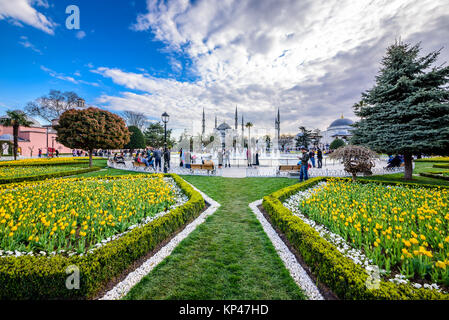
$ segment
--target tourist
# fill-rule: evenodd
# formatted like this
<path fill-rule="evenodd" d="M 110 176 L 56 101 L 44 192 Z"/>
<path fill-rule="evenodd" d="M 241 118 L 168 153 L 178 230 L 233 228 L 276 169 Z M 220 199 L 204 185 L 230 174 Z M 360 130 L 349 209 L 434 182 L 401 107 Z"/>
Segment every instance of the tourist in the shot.
<path fill-rule="evenodd" d="M 180 167 L 183 167 L 183 159 L 182 161 L 183 157 L 183 149 L 181 148 L 179 152 L 180 163 Z"/>
<path fill-rule="evenodd" d="M 299 166 L 300 164 L 300 173 L 299 182 L 301 182 L 307 180 L 308 180 L 308 167 L 309 155 L 306 148 L 303 146 L 302 145 L 300 149 L 301 151 L 301 156 L 297 158 L 301 159 L 300 160 L 298 163 Z"/>
<path fill-rule="evenodd" d="M 218 167 L 221 168 L 222 168 L 223 160 L 223 152 L 224 151 L 220 150 L 218 152 Z"/>
<path fill-rule="evenodd" d="M 224 156 L 225 168 L 229 166 L 230 168 L 230 153 L 229 149 L 225 149 Z"/>
<path fill-rule="evenodd" d="M 170 152 L 168 148 L 165 148 L 163 155 L 164 159 L 164 171 L 167 172 L 168 172 L 169 169 L 170 171 Z"/>
<path fill-rule="evenodd" d="M 257 149 L 255 157 L 255 165 L 258 166 L 259 166 L 259 152 Z"/>
<path fill-rule="evenodd" d="M 317 150 L 317 154 L 318 168 L 322 168 L 322 162 L 323 156 L 322 151 L 319 147 Z"/>
<path fill-rule="evenodd" d="M 192 168 L 191 167 L 191 155 L 190 151 L 186 151 L 185 154 L 185 163 L 184 167 L 188 169 Z"/>
<path fill-rule="evenodd" d="M 246 151 L 247 159 L 247 161 L 248 167 L 252 167 L 252 162 L 251 151 L 248 147 L 247 149 L 247 153 Z"/>
<path fill-rule="evenodd" d="M 38 157 L 41 158 L 42 156 L 42 150 L 40 147 L 38 150 Z"/>
<path fill-rule="evenodd" d="M 156 148 L 153 153 L 153 155 L 155 159 L 155 169 L 158 170 L 159 168 L 160 172 L 162 170 L 161 165 L 162 152 L 161 152 L 159 148 Z"/>
<path fill-rule="evenodd" d="M 313 148 L 309 153 L 309 157 L 313 167 L 315 168 L 315 153 Z"/>
<path fill-rule="evenodd" d="M 55 152 L 56 157 L 59 157 L 59 150 L 56 149 Z"/>

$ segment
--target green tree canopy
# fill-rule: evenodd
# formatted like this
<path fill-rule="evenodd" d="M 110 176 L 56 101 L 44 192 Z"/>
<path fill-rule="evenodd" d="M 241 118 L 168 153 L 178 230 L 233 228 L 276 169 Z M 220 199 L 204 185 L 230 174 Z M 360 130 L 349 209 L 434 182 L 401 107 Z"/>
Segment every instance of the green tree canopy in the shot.
<path fill-rule="evenodd" d="M 155 122 L 150 124 L 148 128 L 144 131 L 144 134 L 146 145 L 157 148 L 163 147 L 164 145 L 164 126 L 159 122 Z M 172 129 L 167 129 L 167 146 L 168 148 L 172 148 L 175 142 L 171 137 Z"/>
<path fill-rule="evenodd" d="M 145 148 L 145 139 L 143 134 L 140 129 L 136 126 L 129 126 L 128 129 L 131 134 L 130 137 L 130 141 L 123 147 L 126 149 L 141 149 Z"/>
<path fill-rule="evenodd" d="M 354 113 L 362 119 L 354 125 L 352 142 L 356 144 L 365 145 L 378 152 L 403 154 L 405 165 L 404 179 L 412 179 L 412 155 L 421 153 L 445 155 L 449 153 L 449 92 L 448 88 L 449 78 L 449 66 L 432 66 L 441 51 L 436 51 L 420 57 L 420 44 L 412 45 L 401 42 L 397 42 L 389 47 L 381 63 L 381 68 L 376 78 L 376 82 L 373 88 L 362 94 L 362 103 L 354 105 Z"/>
<path fill-rule="evenodd" d="M 341 147 L 346 145 L 346 143 L 341 139 L 338 138 L 334 139 L 331 143 L 329 147 L 331 150 L 335 150 Z"/>
<path fill-rule="evenodd" d="M 299 134 L 296 138 L 296 147 L 299 147 L 304 146 L 306 149 L 312 141 L 312 130 L 307 130 L 304 126 L 300 126 L 299 129 L 300 133 Z"/>
<path fill-rule="evenodd" d="M 57 132 L 57 141 L 70 148 L 87 150 L 89 153 L 89 165 L 92 166 L 92 153 L 94 149 L 116 149 L 123 148 L 125 144 L 129 142 L 130 138 L 130 133 L 127 128 L 123 119 L 117 115 L 107 111 L 96 108 L 90 107 L 86 109 L 73 109 L 65 111 L 59 118 L 59 123 L 54 127 Z"/>

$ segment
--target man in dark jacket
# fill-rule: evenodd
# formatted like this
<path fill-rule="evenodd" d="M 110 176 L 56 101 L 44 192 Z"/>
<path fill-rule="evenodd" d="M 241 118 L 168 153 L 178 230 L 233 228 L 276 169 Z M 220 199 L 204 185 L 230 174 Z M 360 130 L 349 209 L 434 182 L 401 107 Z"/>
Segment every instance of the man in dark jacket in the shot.
<path fill-rule="evenodd" d="M 301 148 L 301 156 L 297 158 L 301 159 L 300 160 L 298 164 L 300 164 L 300 173 L 299 182 L 306 181 L 304 180 L 308 180 L 308 167 L 309 155 L 306 148 L 303 145 Z"/>
<path fill-rule="evenodd" d="M 161 161 L 162 153 L 158 148 L 153 151 L 153 156 L 155 160 L 155 170 L 161 170 Z"/>
<path fill-rule="evenodd" d="M 317 150 L 317 152 L 318 168 L 322 168 L 322 162 L 323 156 L 322 151 L 319 147 Z"/>

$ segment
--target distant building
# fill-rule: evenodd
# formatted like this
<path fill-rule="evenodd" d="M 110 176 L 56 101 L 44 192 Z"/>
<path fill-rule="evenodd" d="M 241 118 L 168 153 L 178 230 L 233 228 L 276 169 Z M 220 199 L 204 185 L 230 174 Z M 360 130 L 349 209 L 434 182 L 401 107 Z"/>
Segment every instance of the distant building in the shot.
<path fill-rule="evenodd" d="M 50 125 L 46 126 L 41 125 L 38 121 L 26 115 L 28 121 L 32 122 L 30 127 L 19 126 L 18 143 L 18 154 L 25 157 L 36 156 L 38 155 L 38 150 L 41 149 L 43 154 L 47 154 L 47 148 L 53 148 L 59 151 L 59 153 L 72 153 L 71 149 L 64 146 L 56 141 L 56 132 Z M 7 127 L 0 125 L 0 152 L 2 153 L 4 143 L 13 145 L 13 127 Z M 4 119 L 7 115 L 0 117 Z M 0 156 L 3 156 L 1 153 Z"/>
<path fill-rule="evenodd" d="M 351 125 L 355 122 L 347 118 L 344 118 L 342 114 L 341 118 L 334 120 L 329 126 L 326 131 L 322 132 L 322 137 L 320 143 L 324 146 L 330 145 L 330 144 L 335 138 L 339 138 L 348 141 L 352 136 L 352 132 L 350 132 L 354 129 Z"/>

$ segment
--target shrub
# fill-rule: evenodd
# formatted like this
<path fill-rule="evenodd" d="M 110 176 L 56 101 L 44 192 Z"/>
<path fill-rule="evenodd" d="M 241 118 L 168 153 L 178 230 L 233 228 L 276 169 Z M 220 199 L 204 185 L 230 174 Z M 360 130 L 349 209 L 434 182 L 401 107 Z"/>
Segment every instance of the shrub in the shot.
<path fill-rule="evenodd" d="M 36 175 L 27 176 L 11 178 L 6 178 L 0 179 L 0 184 L 5 184 L 16 183 L 26 181 L 35 181 L 48 179 L 73 175 L 81 174 L 99 170 L 102 168 L 98 167 L 92 167 L 90 168 L 85 168 L 74 170 L 65 171 L 49 173 Z"/>

